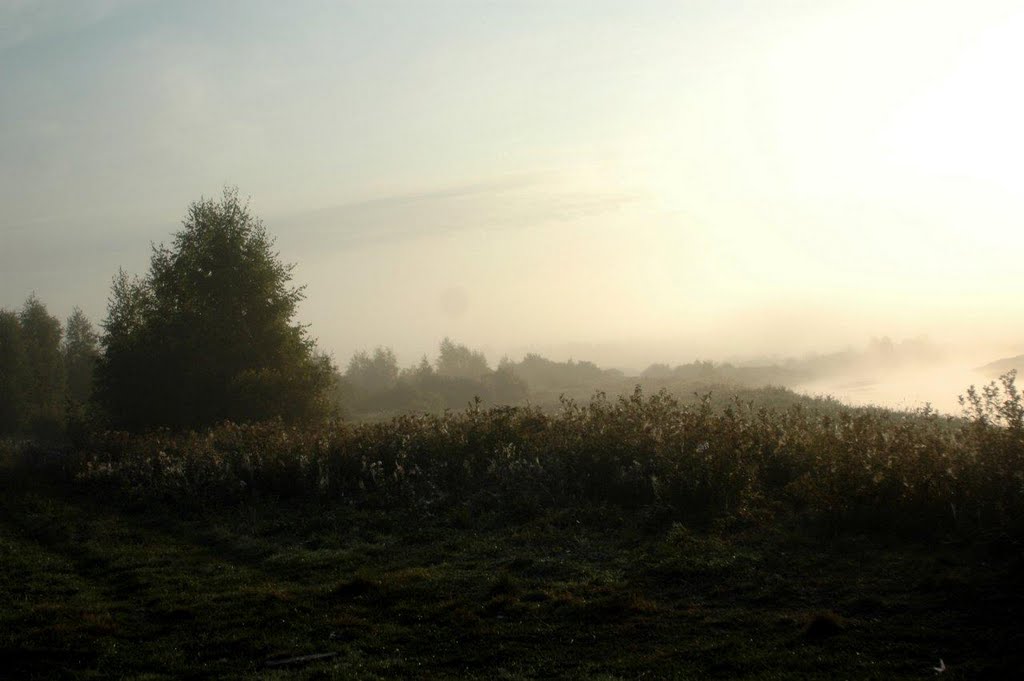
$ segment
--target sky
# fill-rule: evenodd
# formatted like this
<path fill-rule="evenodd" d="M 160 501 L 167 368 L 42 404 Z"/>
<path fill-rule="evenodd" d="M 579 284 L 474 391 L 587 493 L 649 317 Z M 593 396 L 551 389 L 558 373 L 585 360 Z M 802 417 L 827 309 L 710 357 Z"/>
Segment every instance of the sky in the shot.
<path fill-rule="evenodd" d="M 532 351 L 619 366 L 836 350 L 883 335 L 964 344 L 980 340 L 1024 353 L 1024 296 L 1020 295 L 1024 226 L 1024 91 L 1017 85 L 1024 56 L 1024 7 L 1015 1 L 873 0 L 448 2 L 0 0 L 0 307 L 17 308 L 32 291 L 62 318 L 77 304 L 98 323 L 116 270 L 144 273 L 152 244 L 170 240 L 191 202 L 235 185 L 264 222 L 306 293 L 299 317 L 340 365 L 356 350 L 387 344 L 409 365 L 448 335 L 485 351 L 491 361 Z"/>

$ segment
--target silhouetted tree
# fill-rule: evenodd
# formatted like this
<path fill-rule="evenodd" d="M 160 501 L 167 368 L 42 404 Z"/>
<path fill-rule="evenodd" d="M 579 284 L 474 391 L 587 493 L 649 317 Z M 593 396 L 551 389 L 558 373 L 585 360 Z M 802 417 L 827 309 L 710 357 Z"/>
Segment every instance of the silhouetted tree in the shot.
<path fill-rule="evenodd" d="M 44 304 L 33 294 L 26 301 L 19 317 L 22 343 L 25 361 L 25 381 L 23 395 L 25 411 L 25 424 L 31 433 L 41 436 L 53 436 L 60 432 L 63 426 L 65 378 L 61 349 L 61 325 L 58 319 L 49 314 Z"/>
<path fill-rule="evenodd" d="M 485 377 L 484 382 L 489 389 L 493 402 L 500 404 L 516 404 L 526 399 L 528 392 L 527 384 L 515 371 L 510 363 L 502 363 L 497 370 Z"/>
<path fill-rule="evenodd" d="M 437 373 L 441 376 L 457 378 L 478 379 L 490 373 L 486 358 L 482 353 L 470 350 L 467 346 L 453 342 L 450 338 L 446 337 L 441 343 L 439 356 L 437 362 Z"/>
<path fill-rule="evenodd" d="M 421 384 L 428 380 L 434 376 L 434 369 L 426 355 L 423 355 L 419 363 L 401 371 L 399 376 L 399 380 L 415 384 Z"/>
<path fill-rule="evenodd" d="M 661 378 L 670 377 L 673 372 L 672 368 L 666 363 L 654 363 L 647 367 L 641 374 L 641 378 Z"/>
<path fill-rule="evenodd" d="M 62 351 L 67 383 L 67 395 L 72 408 L 77 411 L 88 402 L 91 396 L 94 370 L 99 356 L 98 337 L 90 321 L 79 308 L 75 307 L 66 323 Z"/>
<path fill-rule="evenodd" d="M 25 353 L 20 321 L 16 312 L 0 309 L 0 434 L 7 435 L 19 433 L 24 426 L 25 410 L 25 402 L 24 395 L 27 382 Z"/>
<path fill-rule="evenodd" d="M 303 297 L 302 288 L 290 286 L 292 266 L 282 264 L 261 221 L 239 200 L 236 190 L 226 189 L 220 201 L 204 199 L 190 205 L 182 230 L 176 233 L 171 246 L 155 246 L 146 278 L 130 278 L 122 271 L 114 281 L 102 342 L 105 352 L 97 367 L 97 397 L 115 425 L 133 428 L 151 426 L 200 427 L 222 420 L 248 421 L 279 417 L 291 420 L 318 416 L 325 406 L 324 394 L 331 381 L 330 359 L 314 353 L 314 344 L 303 326 L 291 322 Z"/>
<path fill-rule="evenodd" d="M 597 385 L 604 381 L 621 379 L 621 372 L 601 369 L 589 361 L 578 361 L 555 362 L 534 353 L 528 353 L 519 364 L 510 363 L 509 367 L 533 389 L 563 389 Z"/>
<path fill-rule="evenodd" d="M 350 383 L 358 389 L 370 393 L 379 393 L 393 388 L 398 381 L 399 371 L 396 356 L 391 348 L 377 347 L 371 357 L 365 351 L 355 352 L 348 365 L 345 376 Z"/>

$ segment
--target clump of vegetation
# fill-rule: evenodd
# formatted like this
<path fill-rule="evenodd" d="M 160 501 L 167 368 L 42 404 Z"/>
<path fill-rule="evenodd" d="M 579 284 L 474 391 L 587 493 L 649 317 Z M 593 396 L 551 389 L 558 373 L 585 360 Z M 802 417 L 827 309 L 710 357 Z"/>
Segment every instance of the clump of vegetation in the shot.
<path fill-rule="evenodd" d="M 72 430 L 76 446 L 70 455 L 29 448 L 28 462 L 85 484 L 104 485 L 139 499 L 203 505 L 250 503 L 267 498 L 294 498 L 470 519 L 491 514 L 504 520 L 530 518 L 550 509 L 610 509 L 654 522 L 725 526 L 783 520 L 809 524 L 828 532 L 876 530 L 933 534 L 981 530 L 1021 536 L 1024 520 L 1024 406 L 1013 373 L 962 398 L 965 418 L 941 417 L 929 409 L 911 412 L 851 408 L 773 388 L 680 402 L 677 386 L 692 379 L 754 381 L 752 369 L 706 363 L 648 368 L 640 384 L 673 387 L 652 393 L 640 389 L 611 399 L 593 388 L 607 383 L 620 390 L 630 379 L 587 362 L 552 362 L 536 355 L 490 367 L 483 354 L 445 338 L 436 359 L 402 370 L 390 348 L 356 354 L 340 376 L 293 317 L 303 289 L 291 285 L 291 266 L 281 263 L 262 224 L 229 188 L 220 199 L 195 202 L 171 245 L 155 247 L 146 277 L 117 276 L 101 338 L 77 308 L 64 327 L 32 296 L 20 313 L 0 312 L 0 432 L 55 437 Z M 586 403 L 562 397 L 555 408 L 529 406 L 531 384 L 543 393 L 562 389 L 596 395 Z M 357 423 L 329 422 L 330 400 L 355 413 L 397 417 Z M 889 358 L 895 351 L 887 340 L 875 354 Z"/>
<path fill-rule="evenodd" d="M 645 518 L 699 525 L 786 520 L 814 525 L 826 531 L 887 531 L 935 534 L 956 531 L 1021 532 L 1024 509 L 1024 435 L 1020 425 L 1021 397 L 1010 374 L 1001 383 L 967 395 L 972 418 L 941 417 L 930 410 L 904 413 L 873 409 L 793 407 L 777 410 L 738 401 L 716 410 L 707 396 L 696 404 L 683 404 L 665 392 L 646 396 L 640 391 L 612 401 L 599 394 L 587 405 L 566 400 L 557 414 L 529 407 L 471 408 L 465 411 L 401 416 L 385 422 L 296 427 L 279 421 L 254 424 L 227 423 L 202 432 L 176 433 L 164 429 L 139 435 L 113 431 L 97 433 L 71 457 L 60 458 L 63 473 L 83 483 L 109 485 L 142 499 L 220 505 L 271 497 L 316 499 L 366 507 L 406 508 L 426 513 L 496 513 L 508 518 L 527 518 L 552 508 L 613 508 Z"/>
<path fill-rule="evenodd" d="M 78 429 L 86 419 L 94 371 L 99 355 L 97 336 L 90 322 L 79 308 L 75 308 L 64 326 L 35 295 L 30 295 L 19 312 L 0 309 L 0 436 L 20 436 L 42 441 L 60 440 L 68 429 Z"/>
<path fill-rule="evenodd" d="M 281 263 L 273 249 L 273 241 L 261 223 L 239 199 L 236 190 L 226 189 L 220 201 L 202 200 L 191 205 L 181 231 L 176 234 L 171 246 L 154 247 L 147 276 L 133 279 L 121 271 L 114 284 L 102 341 L 104 349 L 97 373 L 97 397 L 112 425 L 133 429 L 156 426 L 205 427 L 224 420 L 247 421 L 280 417 L 290 420 L 313 418 L 323 413 L 322 397 L 331 377 L 330 361 L 317 354 L 304 326 L 292 322 L 303 288 L 290 285 L 292 266 Z"/>
<path fill-rule="evenodd" d="M 505 362 L 494 370 L 490 368 L 484 355 L 446 337 L 440 344 L 438 357 L 433 364 L 425 355 L 419 363 L 406 369 L 400 369 L 394 351 L 386 347 L 378 347 L 371 353 L 362 350 L 353 355 L 344 374 L 336 377 L 332 395 L 334 403 L 344 414 L 366 420 L 380 419 L 407 412 L 441 413 L 447 409 L 462 409 L 478 401 L 490 405 L 524 403 L 528 394 L 527 383 Z"/>

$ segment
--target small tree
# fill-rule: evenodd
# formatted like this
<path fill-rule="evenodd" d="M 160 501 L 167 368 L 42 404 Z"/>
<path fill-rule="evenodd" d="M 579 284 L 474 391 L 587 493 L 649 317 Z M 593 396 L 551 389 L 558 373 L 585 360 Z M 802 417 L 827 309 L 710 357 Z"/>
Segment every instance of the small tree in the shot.
<path fill-rule="evenodd" d="M 190 205 L 182 230 L 175 234 L 172 245 L 154 247 L 148 275 L 140 280 L 120 273 L 114 283 L 102 340 L 105 353 L 97 368 L 97 397 L 115 425 L 134 428 L 151 426 L 202 427 L 223 420 L 248 421 L 279 417 L 291 420 L 311 418 L 322 413 L 325 391 L 331 380 L 330 360 L 316 353 L 304 326 L 292 322 L 303 288 L 290 286 L 292 266 L 282 264 L 262 223 L 240 202 L 236 190 L 226 189 L 220 201 L 204 199 Z"/>
<path fill-rule="evenodd" d="M 44 304 L 33 294 L 27 299 L 19 316 L 22 343 L 25 362 L 25 382 L 23 394 L 26 422 L 29 431 L 38 436 L 54 436 L 62 431 L 64 420 L 65 375 L 60 347 L 62 331 L 60 321 L 49 314 Z"/>
<path fill-rule="evenodd" d="M 525 400 L 528 396 L 528 387 L 526 383 L 516 372 L 510 362 L 502 362 L 497 370 L 485 378 L 484 383 L 493 394 L 492 399 L 499 404 L 517 404 Z"/>
<path fill-rule="evenodd" d="M 25 353 L 19 316 L 13 311 L 0 309 L 0 435 L 11 435 L 20 433 L 24 425 L 25 405 L 24 394 L 27 382 Z"/>
<path fill-rule="evenodd" d="M 79 411 L 91 398 L 94 369 L 99 356 L 98 337 L 90 321 L 79 308 L 75 307 L 66 323 L 64 339 L 62 345 L 62 351 L 67 380 L 67 395 L 73 409 Z"/>
<path fill-rule="evenodd" d="M 471 350 L 466 345 L 458 344 L 446 337 L 440 344 L 440 351 L 437 363 L 437 375 L 456 378 L 464 378 L 478 380 L 490 373 L 486 358 L 482 353 Z"/>
<path fill-rule="evenodd" d="M 348 364 L 345 377 L 355 387 L 367 393 L 379 393 L 393 388 L 398 381 L 399 371 L 396 356 L 391 348 L 377 347 L 372 356 L 364 351 L 355 353 Z"/>
<path fill-rule="evenodd" d="M 434 369 L 426 355 L 423 355 L 419 363 L 401 371 L 399 375 L 399 380 L 412 384 L 422 384 L 430 379 L 434 376 Z"/>

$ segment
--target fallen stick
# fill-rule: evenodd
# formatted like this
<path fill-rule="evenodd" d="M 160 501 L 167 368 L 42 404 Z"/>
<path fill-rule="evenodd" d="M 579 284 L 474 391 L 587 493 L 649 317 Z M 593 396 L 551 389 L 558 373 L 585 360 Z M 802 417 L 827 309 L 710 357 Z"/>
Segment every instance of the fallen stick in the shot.
<path fill-rule="evenodd" d="M 282 666 L 294 664 L 299 664 L 326 659 L 337 656 L 338 652 L 329 652 L 325 653 L 313 654 L 290 658 L 273 660 L 267 660 L 266 665 L 271 667 L 278 666 Z"/>

